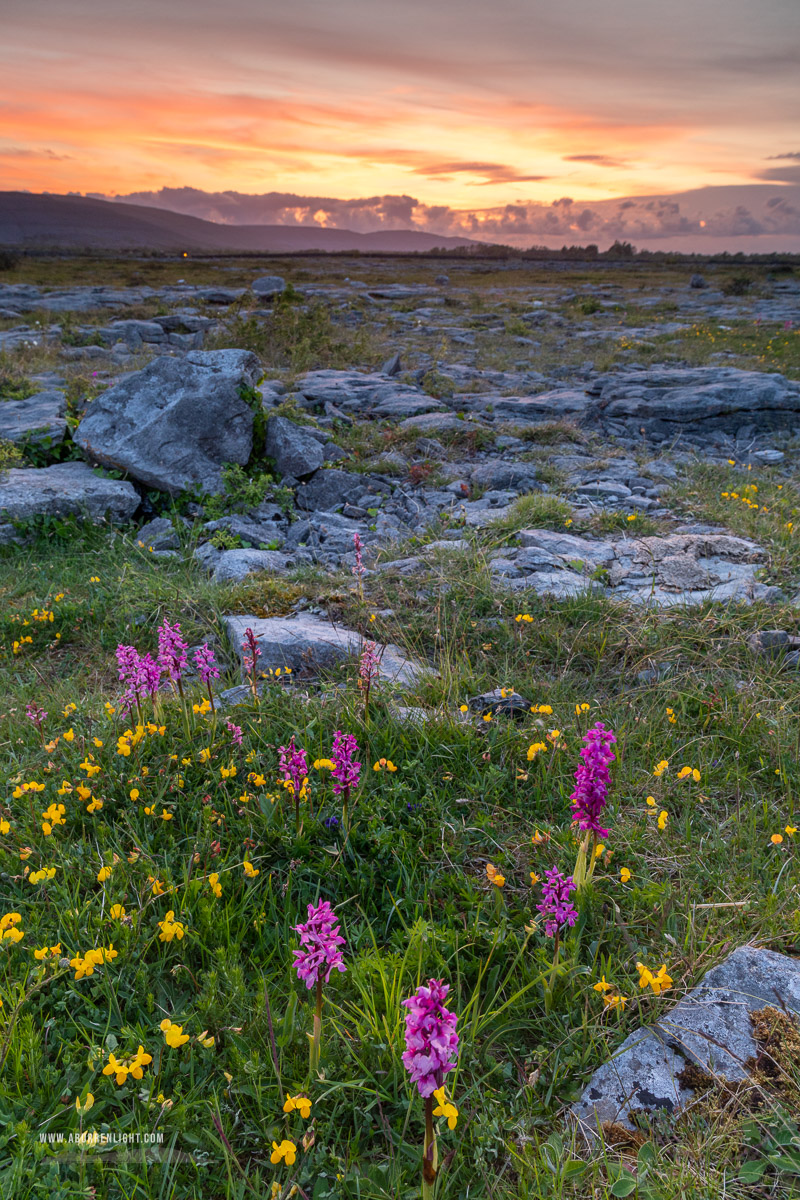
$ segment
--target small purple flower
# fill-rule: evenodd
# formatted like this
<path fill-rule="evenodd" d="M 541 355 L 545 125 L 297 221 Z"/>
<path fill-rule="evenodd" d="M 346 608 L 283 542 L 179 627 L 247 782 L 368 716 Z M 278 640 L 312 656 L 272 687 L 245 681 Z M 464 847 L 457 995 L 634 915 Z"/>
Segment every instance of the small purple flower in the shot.
<path fill-rule="evenodd" d="M 213 652 L 209 647 L 207 643 L 205 643 L 194 651 L 194 661 L 199 675 L 203 683 L 208 686 L 211 679 L 220 677 L 220 670 L 215 660 Z"/>
<path fill-rule="evenodd" d="M 339 794 L 357 786 L 360 777 L 361 763 L 353 759 L 358 750 L 357 742 L 354 736 L 337 730 L 334 735 L 331 757 L 335 765 L 331 775 L 335 781 L 333 788 L 334 794 Z"/>
<path fill-rule="evenodd" d="M 138 680 L 143 691 L 152 698 L 157 694 L 160 686 L 162 671 L 161 665 L 151 657 L 151 653 L 139 657 L 137 666 Z"/>
<path fill-rule="evenodd" d="M 545 872 L 545 881 L 542 885 L 543 900 L 537 907 L 545 921 L 545 935 L 554 938 L 563 925 L 574 926 L 578 914 L 569 897 L 576 886 L 572 878 L 565 879 L 557 867 Z"/>
<path fill-rule="evenodd" d="M 254 680 L 256 669 L 257 660 L 261 655 L 261 651 L 255 633 L 249 626 L 245 631 L 244 640 L 242 644 L 243 658 L 243 663 L 246 675 L 251 676 Z"/>
<path fill-rule="evenodd" d="M 307 782 L 308 768 L 305 749 L 296 747 L 294 737 L 292 736 L 288 747 L 279 746 L 279 769 L 281 782 L 289 785 L 289 789 L 294 797 L 302 796 L 303 789 Z"/>
<path fill-rule="evenodd" d="M 323 824 L 326 828 L 331 829 L 338 828 L 339 824 L 339 818 L 334 815 L 328 817 L 323 820 Z"/>
<path fill-rule="evenodd" d="M 377 647 L 375 643 L 371 641 L 366 641 L 363 646 L 359 667 L 359 676 L 363 683 L 367 685 L 371 684 L 377 677 L 379 673 L 380 661 L 380 657 L 377 651 Z"/>
<path fill-rule="evenodd" d="M 226 721 L 226 727 L 230 734 L 234 743 L 237 747 L 241 747 L 243 738 L 243 733 L 241 728 L 230 721 Z"/>
<path fill-rule="evenodd" d="M 366 573 L 363 563 L 362 550 L 363 545 L 359 533 L 355 532 L 353 536 L 355 555 L 355 564 L 352 569 L 352 573 L 357 579 L 360 587 L 362 586 L 364 577 Z"/>
<path fill-rule="evenodd" d="M 28 718 L 40 732 L 45 719 L 48 715 L 46 711 L 40 708 L 33 702 L 28 702 L 26 706 L 26 714 Z"/>
<path fill-rule="evenodd" d="M 179 622 L 172 626 L 166 620 L 158 629 L 158 662 L 173 682 L 179 681 L 187 664 L 187 658 L 186 654 L 187 644 L 182 640 Z"/>
<path fill-rule="evenodd" d="M 327 983 L 333 970 L 346 971 L 340 946 L 345 944 L 345 939 L 340 936 L 340 926 L 329 901 L 321 901 L 316 907 L 312 904 L 307 905 L 308 921 L 294 927 L 300 938 L 302 949 L 293 950 L 294 964 L 299 979 L 303 981 L 309 990 L 319 982 Z"/>
<path fill-rule="evenodd" d="M 610 748 L 616 741 L 615 735 L 600 722 L 588 730 L 584 736 L 580 755 L 583 761 L 575 773 L 576 787 L 570 798 L 573 806 L 573 820 L 581 830 L 589 830 L 597 836 L 606 837 L 609 830 L 600 826 L 600 817 L 606 805 L 611 780 L 609 766 L 616 758 Z"/>
<path fill-rule="evenodd" d="M 412 996 L 401 1003 L 409 1010 L 406 1018 L 405 1051 L 402 1056 L 404 1064 L 422 1097 L 428 1097 L 443 1084 L 445 1075 L 454 1069 L 459 1037 L 455 1030 L 457 1015 L 449 1011 L 444 1004 L 450 986 L 439 980 L 430 979 L 427 985 L 420 985 Z"/>

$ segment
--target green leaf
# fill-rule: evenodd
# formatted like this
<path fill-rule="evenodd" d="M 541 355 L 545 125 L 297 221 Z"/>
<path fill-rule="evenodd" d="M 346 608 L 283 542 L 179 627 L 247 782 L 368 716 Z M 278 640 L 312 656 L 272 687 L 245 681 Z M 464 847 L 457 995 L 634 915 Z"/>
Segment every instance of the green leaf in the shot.
<path fill-rule="evenodd" d="M 625 1175 L 620 1177 L 611 1187 L 611 1193 L 614 1197 L 621 1198 L 629 1196 L 636 1190 L 637 1182 L 634 1177 L 626 1173 Z"/>
<path fill-rule="evenodd" d="M 739 1181 L 745 1183 L 754 1183 L 759 1181 L 766 1170 L 767 1164 L 762 1161 L 753 1160 L 744 1164 L 741 1169 L 738 1176 Z"/>

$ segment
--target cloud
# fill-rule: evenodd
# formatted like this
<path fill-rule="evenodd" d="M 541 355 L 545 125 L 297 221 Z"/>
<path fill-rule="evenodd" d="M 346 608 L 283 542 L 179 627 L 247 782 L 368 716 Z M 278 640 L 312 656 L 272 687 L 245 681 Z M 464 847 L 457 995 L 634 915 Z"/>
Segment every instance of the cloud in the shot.
<path fill-rule="evenodd" d="M 542 181 L 550 177 L 542 174 L 525 174 L 510 165 L 487 162 L 470 162 L 452 161 L 433 163 L 412 168 L 412 172 L 431 178 L 446 178 L 459 173 L 481 176 L 483 184 Z"/>
<path fill-rule="evenodd" d="M 773 188 L 763 185 L 732 187 L 709 188 L 675 195 L 631 197 L 594 202 L 578 201 L 566 195 L 548 204 L 519 201 L 499 206 L 467 208 L 426 204 L 409 194 L 392 194 L 346 199 L 275 192 L 250 195 L 233 191 L 210 193 L 191 188 L 165 189 L 104 198 L 130 203 L 150 205 L 228 224 L 318 225 L 364 232 L 401 228 L 524 246 L 559 239 L 568 243 L 592 241 L 604 247 L 616 240 L 628 240 L 640 245 L 677 237 L 696 238 L 699 248 L 710 239 L 726 238 L 733 247 L 738 238 L 768 235 L 800 238 L 800 188 Z"/>
<path fill-rule="evenodd" d="M 781 168 L 773 168 L 763 171 L 757 172 L 756 177 L 763 180 L 776 181 L 788 183 L 800 183 L 800 165 L 794 166 L 788 165 Z"/>
<path fill-rule="evenodd" d="M 625 162 L 619 159 L 603 154 L 575 154 L 563 156 L 564 161 L 571 162 L 580 162 L 603 166 L 619 168 L 627 166 Z"/>
<path fill-rule="evenodd" d="M 783 154 L 767 156 L 767 160 L 776 160 L 787 159 L 800 161 L 800 151 L 795 152 L 788 152 Z"/>

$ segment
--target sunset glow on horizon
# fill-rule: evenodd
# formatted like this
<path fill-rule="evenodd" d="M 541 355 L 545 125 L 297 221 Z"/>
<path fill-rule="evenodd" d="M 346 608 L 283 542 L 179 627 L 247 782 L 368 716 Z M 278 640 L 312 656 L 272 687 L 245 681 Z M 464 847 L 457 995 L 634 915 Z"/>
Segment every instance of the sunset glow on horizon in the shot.
<path fill-rule="evenodd" d="M 422 206 L 475 213 L 516 204 L 551 204 L 565 195 L 586 202 L 681 192 L 711 186 L 798 182 L 797 9 L 788 1 L 680 0 L 663 11 L 628 0 L 563 0 L 558 6 L 527 0 L 430 5 L 411 0 L 400 8 L 386 0 L 350 0 L 327 6 L 308 0 L 287 7 L 232 0 L 225 10 L 208 0 L 167 8 L 151 0 L 135 5 L 94 0 L 9 0 L 0 55 L 0 176 L 2 189 L 123 195 L 175 188 L 335 197 L 413 196 Z"/>

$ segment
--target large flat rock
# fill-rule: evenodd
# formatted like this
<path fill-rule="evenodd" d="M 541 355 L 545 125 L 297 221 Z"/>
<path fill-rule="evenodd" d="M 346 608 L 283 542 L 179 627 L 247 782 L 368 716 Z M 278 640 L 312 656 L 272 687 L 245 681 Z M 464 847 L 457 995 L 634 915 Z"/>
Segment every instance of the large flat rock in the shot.
<path fill-rule="evenodd" d="M 382 374 L 351 371 L 319 370 L 309 372 L 297 380 L 296 389 L 312 406 L 322 409 L 326 403 L 331 403 L 344 413 L 356 413 L 381 418 L 406 419 L 421 413 L 444 410 L 445 404 L 418 388 L 399 383 Z"/>
<path fill-rule="evenodd" d="M 701 982 L 652 1028 L 632 1032 L 609 1061 L 595 1072 L 571 1113 L 587 1136 L 596 1136 L 605 1121 L 635 1127 L 632 1118 L 638 1112 L 660 1110 L 675 1113 L 692 1100 L 694 1092 L 681 1084 L 678 1077 L 689 1063 L 711 1076 L 732 1083 L 748 1079 L 757 1050 L 750 1014 L 768 1006 L 796 1018 L 800 1015 L 800 960 L 765 949 L 743 946 L 734 951 L 726 961 L 709 971 Z"/>
<path fill-rule="evenodd" d="M 240 659 L 245 630 L 250 627 L 256 636 L 261 652 L 258 664 L 260 670 L 289 666 L 294 673 L 313 674 L 332 669 L 353 656 L 359 656 L 363 643 L 361 635 L 354 631 L 336 625 L 325 619 L 311 615 L 299 614 L 294 616 L 265 618 L 250 616 L 227 616 L 224 620 L 229 639 Z M 382 653 L 379 680 L 412 686 L 430 669 L 408 659 L 397 645 L 387 644 L 378 648 Z"/>
<path fill-rule="evenodd" d="M 587 426 L 622 429 L 663 440 L 684 432 L 722 431 L 734 434 L 743 426 L 755 426 L 756 430 L 800 429 L 800 383 L 788 380 L 784 375 L 715 367 L 681 368 L 654 367 L 644 371 L 623 372 L 601 376 L 588 387 L 591 401 L 586 407 L 582 419 Z"/>
<path fill-rule="evenodd" d="M 128 473 L 143 484 L 174 494 L 193 487 L 210 494 L 222 489 L 221 467 L 225 463 L 247 464 L 252 449 L 253 411 L 241 396 L 242 388 L 254 386 L 262 373 L 258 358 L 244 350 L 192 351 L 183 358 L 159 357 L 138 372 L 131 374 L 94 400 L 74 434 L 74 439 L 95 461 Z"/>
<path fill-rule="evenodd" d="M 662 607 L 700 604 L 709 600 L 749 602 L 774 599 L 776 590 L 761 582 L 758 575 L 767 558 L 764 549 L 751 541 L 726 534 L 676 534 L 598 542 L 557 531 L 530 529 L 519 534 L 521 548 L 509 547 L 489 565 L 500 581 L 514 591 L 529 588 L 544 596 L 571 596 L 583 590 L 603 591 L 615 598 Z"/>
<path fill-rule="evenodd" d="M 66 400 L 63 392 L 54 390 L 42 392 L 20 401 L 0 401 L 0 439 L 17 443 L 49 441 L 52 445 L 63 441 L 67 427 L 66 416 Z"/>
<path fill-rule="evenodd" d="M 24 520 L 43 514 L 62 516 L 72 514 L 98 521 L 107 517 L 116 522 L 126 522 L 140 505 L 140 497 L 132 484 L 99 476 L 85 462 L 71 461 L 39 469 L 11 469 L 0 475 L 0 517 L 3 521 Z"/>

